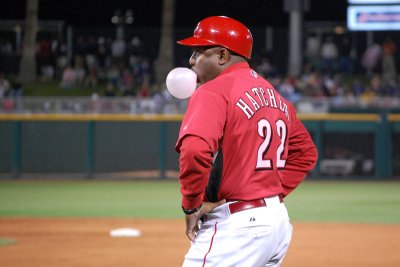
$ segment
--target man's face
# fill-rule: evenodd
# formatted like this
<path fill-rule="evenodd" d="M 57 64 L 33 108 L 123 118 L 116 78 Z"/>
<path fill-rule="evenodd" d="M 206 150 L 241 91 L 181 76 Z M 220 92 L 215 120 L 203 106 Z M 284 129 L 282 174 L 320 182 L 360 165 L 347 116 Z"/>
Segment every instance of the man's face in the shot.
<path fill-rule="evenodd" d="M 221 49 L 220 47 L 195 47 L 191 56 L 189 60 L 189 63 L 192 69 L 197 75 L 197 82 L 199 86 L 215 78 L 220 73 L 219 62 L 219 53 Z"/>

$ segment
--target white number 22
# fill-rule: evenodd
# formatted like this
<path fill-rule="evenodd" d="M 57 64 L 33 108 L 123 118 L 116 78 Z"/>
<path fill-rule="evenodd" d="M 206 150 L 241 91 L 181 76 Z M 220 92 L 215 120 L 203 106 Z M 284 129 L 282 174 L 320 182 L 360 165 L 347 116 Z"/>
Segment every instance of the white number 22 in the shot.
<path fill-rule="evenodd" d="M 256 169 L 271 169 L 273 168 L 271 159 L 264 159 L 264 156 L 270 148 L 273 135 L 271 125 L 269 121 L 265 119 L 263 119 L 258 122 L 258 132 L 259 136 L 263 138 L 264 140 L 259 147 L 258 152 Z M 277 120 L 275 124 L 277 132 L 280 138 L 280 143 L 276 150 L 276 164 L 278 169 L 283 169 L 287 161 L 281 158 L 284 154 L 284 151 L 287 134 L 287 127 L 283 120 Z"/>

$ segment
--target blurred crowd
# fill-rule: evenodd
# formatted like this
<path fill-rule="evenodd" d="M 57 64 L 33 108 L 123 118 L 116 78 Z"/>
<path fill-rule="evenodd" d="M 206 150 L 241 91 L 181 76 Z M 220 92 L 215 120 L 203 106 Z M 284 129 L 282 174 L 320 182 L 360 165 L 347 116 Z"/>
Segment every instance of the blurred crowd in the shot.
<path fill-rule="evenodd" d="M 102 37 L 96 38 L 90 36 L 86 38 L 79 36 L 75 43 L 73 51 L 72 58 L 68 58 L 66 42 L 58 40 L 51 41 L 44 39 L 40 40 L 38 44 L 37 58 L 39 73 L 42 81 L 51 81 L 54 79 L 60 80 L 60 87 L 66 89 L 77 87 L 96 87 L 100 84 L 105 85 L 104 96 L 112 96 L 116 95 L 131 96 L 139 95 L 144 96 L 149 96 L 152 83 L 153 72 L 150 59 L 144 56 L 142 52 L 143 46 L 139 38 L 134 38 L 128 43 L 121 36 L 115 39 Z"/>
<path fill-rule="evenodd" d="M 351 40 L 345 36 L 339 42 L 335 42 L 332 36 L 327 36 L 321 44 L 316 35 L 310 35 L 306 42 L 304 66 L 301 74 L 297 76 L 282 75 L 273 64 L 269 61 L 268 56 L 263 56 L 254 67 L 258 72 L 268 79 L 280 93 L 291 101 L 296 102 L 304 97 L 335 97 L 344 99 L 347 97 L 358 97 L 367 100 L 377 97 L 399 97 L 400 93 L 399 78 L 397 73 L 396 60 L 397 44 L 388 36 L 381 44 L 374 43 L 367 47 L 363 53 L 358 57 L 352 49 Z M 360 69 L 356 74 L 355 68 Z"/>
<path fill-rule="evenodd" d="M 304 52 L 304 63 L 303 72 L 296 77 L 288 75 L 276 66 L 268 53 L 264 53 L 253 59 L 251 64 L 254 69 L 269 80 L 280 93 L 294 103 L 304 97 L 360 97 L 368 99 L 378 96 L 385 96 L 396 97 L 400 96 L 399 78 L 397 73 L 396 62 L 397 44 L 389 37 L 380 43 L 373 43 L 360 55 L 355 55 L 352 49 L 351 39 L 346 35 L 338 41 L 331 36 L 327 36 L 322 40 L 312 33 L 306 40 Z M 67 45 L 63 40 L 42 38 L 37 41 L 37 67 L 39 79 L 43 82 L 51 82 L 58 81 L 60 87 L 65 89 L 104 86 L 103 96 L 137 96 L 142 97 L 167 95 L 161 92 L 165 89 L 165 84 L 155 84 L 152 60 L 145 56 L 146 45 L 139 38 L 135 37 L 128 41 L 121 37 L 111 38 L 88 36 L 78 36 L 74 43 L 72 56 L 67 54 Z M 21 96 L 23 92 L 22 85 L 16 82 L 11 84 L 4 73 L 0 72 L 0 98 L 8 96 Z M 355 75 L 355 66 L 361 66 L 363 75 Z M 2 46 L 2 50 L 7 49 L 6 45 Z"/>

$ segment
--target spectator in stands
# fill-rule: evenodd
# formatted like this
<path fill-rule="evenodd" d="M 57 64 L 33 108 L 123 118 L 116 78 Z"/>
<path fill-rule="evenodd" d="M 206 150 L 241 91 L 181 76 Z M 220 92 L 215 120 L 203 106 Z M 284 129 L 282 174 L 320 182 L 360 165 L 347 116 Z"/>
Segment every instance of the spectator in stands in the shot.
<path fill-rule="evenodd" d="M 377 96 L 373 90 L 369 86 L 365 88 L 367 89 L 362 93 L 361 98 L 362 102 L 366 104 L 368 103 L 376 97 L 377 97 Z"/>
<path fill-rule="evenodd" d="M 49 82 L 53 81 L 55 74 L 55 69 L 53 65 L 54 64 L 46 64 L 41 66 L 41 75 L 40 80 L 44 82 Z"/>
<path fill-rule="evenodd" d="M 87 46 L 85 38 L 82 36 L 78 36 L 75 43 L 74 48 L 74 55 L 77 56 L 84 57 L 86 53 L 86 48 Z"/>
<path fill-rule="evenodd" d="M 60 85 L 60 87 L 64 89 L 69 89 L 76 85 L 75 84 L 76 79 L 75 76 L 75 72 L 73 68 L 69 63 L 64 69 L 62 75 L 62 79 Z"/>
<path fill-rule="evenodd" d="M 11 88 L 8 93 L 8 97 L 13 98 L 15 99 L 20 97 L 23 96 L 23 91 L 24 91 L 22 83 L 17 80 L 16 80 L 12 82 L 12 84 Z"/>
<path fill-rule="evenodd" d="M 381 59 L 382 54 L 382 50 L 381 46 L 377 43 L 373 43 L 364 51 L 361 62 L 363 67 L 364 67 L 368 76 L 372 76 L 373 73 L 378 64 L 378 63 Z"/>
<path fill-rule="evenodd" d="M 395 79 L 397 74 L 395 62 L 396 45 L 395 42 L 390 37 L 386 37 L 386 38 L 382 45 L 382 51 L 383 55 L 382 60 L 382 75 L 383 81 L 385 84 L 392 80 L 393 79 Z"/>
<path fill-rule="evenodd" d="M 120 72 L 116 65 L 111 65 L 111 66 L 107 71 L 107 80 L 108 82 L 113 84 L 114 87 L 118 87 L 119 86 L 121 77 Z"/>
<path fill-rule="evenodd" d="M 98 67 L 97 52 L 97 44 L 95 39 L 93 36 L 89 36 L 88 40 L 87 41 L 86 52 L 84 57 L 85 59 L 85 64 L 88 70 L 89 69 L 96 68 Z"/>
<path fill-rule="evenodd" d="M 319 97 L 324 95 L 323 92 L 323 81 L 320 70 L 313 70 L 303 75 L 302 79 L 305 83 L 305 87 L 302 92 L 306 96 Z"/>
<path fill-rule="evenodd" d="M 123 72 L 121 79 L 120 91 L 122 91 L 124 96 L 133 95 L 134 95 L 134 77 L 132 72 L 130 69 L 126 68 Z"/>
<path fill-rule="evenodd" d="M 38 44 L 37 57 L 38 69 L 42 71 L 42 67 L 52 65 L 50 66 L 54 66 L 54 55 L 52 50 L 51 43 L 48 39 L 44 38 L 40 40 L 39 40 Z"/>
<path fill-rule="evenodd" d="M 10 83 L 8 79 L 7 79 L 2 71 L 0 71 L 0 99 L 7 95 L 7 94 L 10 89 Z"/>
<path fill-rule="evenodd" d="M 136 36 L 135 35 L 127 45 L 127 52 L 128 56 L 135 55 L 133 56 L 138 56 L 143 55 L 143 47 L 142 42 L 139 37 Z"/>
<path fill-rule="evenodd" d="M 126 44 L 124 39 L 120 36 L 118 36 L 112 43 L 111 47 L 112 63 L 113 65 L 118 66 L 120 67 L 124 65 L 125 61 Z"/>
<path fill-rule="evenodd" d="M 267 57 L 266 56 L 262 56 L 260 64 L 256 67 L 256 70 L 259 74 L 265 78 L 269 78 L 271 73 L 273 72 L 273 67 L 270 63 Z"/>
<path fill-rule="evenodd" d="M 107 97 L 112 97 L 116 96 L 116 92 L 115 92 L 116 90 L 114 84 L 110 82 L 108 82 L 106 86 L 104 96 Z"/>
<path fill-rule="evenodd" d="M 400 97 L 400 88 L 395 78 L 392 78 L 384 83 L 383 87 L 383 91 L 385 96 L 396 97 Z"/>
<path fill-rule="evenodd" d="M 145 76 L 143 80 L 140 88 L 138 92 L 137 96 L 142 97 L 149 97 L 150 95 L 150 80 L 148 76 Z"/>
<path fill-rule="evenodd" d="M 84 58 L 80 56 L 76 56 L 78 57 L 75 57 L 75 63 L 74 67 L 75 77 L 75 85 L 80 87 L 84 85 L 86 75 L 86 71 L 84 63 Z"/>
<path fill-rule="evenodd" d="M 281 95 L 285 98 L 289 100 L 291 103 L 295 103 L 300 100 L 301 96 L 298 93 L 295 86 L 296 81 L 295 80 L 293 77 L 287 76 L 289 77 L 285 77 L 282 83 L 277 87 L 276 87 Z"/>
<path fill-rule="evenodd" d="M 375 74 L 371 79 L 370 81 L 369 88 L 370 88 L 372 93 L 376 96 L 382 96 L 383 94 L 382 80 L 380 75 L 379 74 Z"/>
<path fill-rule="evenodd" d="M 333 77 L 334 76 L 330 73 L 325 73 L 322 77 L 322 81 L 323 95 L 326 96 L 335 96 L 336 94 L 336 86 Z"/>
<path fill-rule="evenodd" d="M 88 73 L 85 78 L 84 85 L 88 87 L 97 87 L 98 85 L 98 80 L 97 69 L 92 67 L 88 69 Z"/>
<path fill-rule="evenodd" d="M 65 42 L 61 39 L 60 39 L 53 40 L 52 47 L 55 59 L 55 76 L 59 78 L 62 76 L 62 71 L 64 70 L 68 63 L 67 54 L 67 46 Z"/>
<path fill-rule="evenodd" d="M 171 105 L 167 104 L 173 99 L 172 95 L 168 91 L 165 83 L 164 83 L 160 85 L 159 84 L 153 97 L 153 98 L 155 109 L 155 113 L 163 114 L 161 113 L 167 114 L 174 113 L 172 109 L 171 110 Z"/>
<path fill-rule="evenodd" d="M 151 69 L 150 60 L 147 58 L 142 58 L 140 65 L 139 80 L 138 82 L 142 84 L 150 84 L 151 80 L 151 75 L 152 71 Z"/>
<path fill-rule="evenodd" d="M 321 49 L 320 38 L 314 33 L 312 33 L 307 37 L 306 42 L 306 46 L 305 53 L 306 61 L 311 67 L 315 68 L 319 68 L 321 67 L 320 58 L 320 47 Z"/>
<path fill-rule="evenodd" d="M 107 45 L 106 38 L 102 36 L 100 36 L 97 41 L 97 48 L 96 55 L 97 57 L 100 70 L 102 70 L 107 67 L 106 66 L 107 58 L 110 53 L 110 47 Z"/>
<path fill-rule="evenodd" d="M 363 84 L 359 78 L 355 78 L 351 86 L 353 95 L 357 96 L 361 96 L 366 90 L 365 86 Z"/>
<path fill-rule="evenodd" d="M 321 57 L 323 61 L 324 67 L 324 69 L 328 71 L 335 72 L 337 69 L 338 49 L 334 41 L 332 36 L 328 36 L 325 40 L 321 47 Z"/>
<path fill-rule="evenodd" d="M 330 94 L 333 96 L 344 97 L 342 96 L 347 96 L 350 94 L 351 94 L 349 87 L 344 85 L 342 74 L 338 73 L 335 73 L 333 77 L 333 84 L 330 90 Z"/>
<path fill-rule="evenodd" d="M 344 74 L 349 75 L 353 73 L 352 50 L 352 47 L 350 39 L 348 36 L 344 36 L 341 40 L 339 47 L 339 66 L 340 72 Z"/>
<path fill-rule="evenodd" d="M 271 63 L 274 55 L 263 53 L 253 59 L 254 67 L 260 74 L 269 78 L 271 83 L 284 95 L 293 102 L 304 96 L 321 97 L 329 96 L 333 97 L 346 95 L 350 93 L 358 97 L 368 98 L 382 96 L 392 96 L 399 97 L 400 91 L 395 63 L 396 49 L 396 44 L 388 37 L 381 46 L 376 43 L 367 48 L 362 55 L 362 65 L 370 76 L 370 80 L 364 84 L 358 78 L 352 82 L 350 78 L 346 88 L 341 76 L 334 75 L 338 70 L 342 74 L 353 74 L 351 42 L 350 36 L 344 36 L 337 47 L 333 41 L 333 36 L 328 36 L 321 47 L 319 36 L 313 34 L 307 37 L 305 52 L 306 59 L 304 71 L 298 80 L 283 75 L 279 76 L 278 69 Z M 113 90 L 104 90 L 104 95 L 113 96 L 113 95 L 136 96 L 144 98 L 151 96 L 154 84 L 152 63 L 150 58 L 145 57 L 147 52 L 144 42 L 137 37 L 133 37 L 128 44 L 122 37 L 114 39 L 106 36 L 87 37 L 79 35 L 74 44 L 71 63 L 74 68 L 68 65 L 67 52 L 67 46 L 64 40 L 52 40 L 40 39 L 37 45 L 41 54 L 41 80 L 48 81 L 54 78 L 61 79 L 60 87 L 67 88 L 84 85 L 90 87 L 103 86 L 112 87 L 108 83 L 112 84 Z M 0 98 L 6 96 L 11 91 L 13 86 L 4 81 L 4 74 L 0 80 Z M 51 58 L 52 53 L 57 60 L 53 62 Z M 376 73 L 381 73 L 380 77 L 372 76 Z M 50 62 L 43 66 L 42 62 Z M 50 42 L 50 51 L 47 50 Z M 156 98 L 161 98 L 159 93 Z M 46 68 L 50 66 L 54 69 Z"/>
<path fill-rule="evenodd" d="M 129 65 L 132 72 L 132 74 L 135 78 L 134 85 L 136 86 L 140 86 L 141 80 L 141 78 L 142 66 L 140 57 L 136 55 L 131 55 L 129 58 Z"/>

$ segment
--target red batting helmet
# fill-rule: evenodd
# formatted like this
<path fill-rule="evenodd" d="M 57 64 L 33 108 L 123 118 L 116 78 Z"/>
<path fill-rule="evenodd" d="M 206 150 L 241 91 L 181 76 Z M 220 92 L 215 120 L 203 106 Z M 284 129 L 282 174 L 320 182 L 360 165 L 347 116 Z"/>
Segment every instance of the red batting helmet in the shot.
<path fill-rule="evenodd" d="M 192 47 L 199 46 L 222 46 L 238 54 L 250 59 L 252 50 L 253 39 L 251 33 L 247 27 L 240 22 L 231 18 L 224 16 L 211 16 L 213 17 L 208 17 L 200 21 L 194 31 L 193 36 L 182 40 L 178 41 L 179 44 Z"/>

